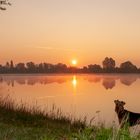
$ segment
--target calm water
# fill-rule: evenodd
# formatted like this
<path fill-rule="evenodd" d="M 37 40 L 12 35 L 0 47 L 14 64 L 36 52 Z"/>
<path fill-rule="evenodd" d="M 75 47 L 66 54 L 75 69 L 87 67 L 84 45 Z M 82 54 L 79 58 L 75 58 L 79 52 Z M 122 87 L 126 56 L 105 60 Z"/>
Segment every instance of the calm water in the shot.
<path fill-rule="evenodd" d="M 93 117 L 95 117 L 95 121 L 101 120 L 110 123 L 117 118 L 116 114 L 114 110 L 114 99 L 118 99 L 122 100 L 126 102 L 126 108 L 134 112 L 140 112 L 140 75 L 129 75 L 127 74 L 123 75 L 119 74 L 115 74 L 106 75 L 108 74 L 90 75 L 85 75 L 0 75 L 0 96 L 6 96 L 8 95 L 17 102 L 20 103 L 21 101 L 26 103 L 29 105 L 35 105 L 36 102 L 43 109 L 47 107 L 52 107 L 53 103 L 65 113 L 71 114 L 76 117 L 81 117 L 86 116 L 89 120 Z"/>

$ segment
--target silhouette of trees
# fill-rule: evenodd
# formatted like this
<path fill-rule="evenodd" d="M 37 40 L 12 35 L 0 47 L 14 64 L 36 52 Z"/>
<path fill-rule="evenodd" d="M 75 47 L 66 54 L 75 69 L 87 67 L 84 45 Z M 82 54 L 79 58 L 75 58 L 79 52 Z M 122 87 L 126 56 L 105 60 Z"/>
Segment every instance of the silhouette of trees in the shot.
<path fill-rule="evenodd" d="M 120 72 L 129 73 L 133 72 L 137 72 L 137 70 L 138 70 L 136 66 L 131 63 L 133 62 L 127 61 L 123 63 L 120 65 Z"/>
<path fill-rule="evenodd" d="M 36 72 L 36 67 L 34 63 L 32 62 L 28 62 L 26 63 L 27 69 L 28 72 L 32 72 L 32 73 Z"/>
<path fill-rule="evenodd" d="M 14 64 L 12 60 L 10 62 L 10 68 L 13 69 L 14 68 Z"/>
<path fill-rule="evenodd" d="M 15 71 L 21 73 L 19 72 L 24 73 L 26 72 L 25 64 L 23 63 L 18 63 L 15 68 L 17 70 Z"/>
<path fill-rule="evenodd" d="M 12 4 L 8 1 L 10 0 L 0 0 L 0 10 L 6 10 L 6 6 L 8 5 L 10 5 Z"/>
<path fill-rule="evenodd" d="M 81 69 L 81 72 L 86 73 L 88 72 L 88 68 L 89 67 L 85 66 Z"/>
<path fill-rule="evenodd" d="M 3 67 L 4 66 L 0 65 L 0 73 L 4 72 L 3 71 Z"/>
<path fill-rule="evenodd" d="M 5 68 L 8 69 L 10 69 L 10 65 L 9 62 L 6 62 Z"/>
<path fill-rule="evenodd" d="M 69 73 L 78 73 L 79 72 L 80 74 L 81 70 L 79 68 L 75 67 L 69 67 L 67 71 Z"/>
<path fill-rule="evenodd" d="M 13 72 L 14 72 L 14 64 L 12 60 L 10 62 L 10 71 Z"/>
<path fill-rule="evenodd" d="M 44 66 L 45 72 L 52 73 L 54 72 L 54 65 L 49 63 L 44 63 Z"/>
<path fill-rule="evenodd" d="M 89 66 L 88 64 L 88 71 L 91 72 L 97 73 L 102 72 L 102 69 L 100 65 L 94 64 L 95 65 L 90 64 Z"/>
<path fill-rule="evenodd" d="M 114 72 L 115 68 L 115 60 L 114 60 L 111 58 L 106 57 L 102 63 L 103 65 L 104 72 Z"/>
<path fill-rule="evenodd" d="M 44 73 L 44 65 L 45 64 L 41 63 L 37 66 L 37 71 L 40 72 Z"/>
<path fill-rule="evenodd" d="M 120 67 L 115 67 L 115 60 L 114 60 L 111 58 L 106 57 L 103 62 L 103 69 L 100 65 L 96 64 L 91 64 L 82 68 L 74 67 L 69 67 L 65 64 L 62 63 L 54 64 L 44 62 L 44 63 L 35 64 L 34 62 L 21 63 L 15 64 L 14 63 L 12 60 L 10 62 L 6 62 L 6 64 L 4 65 L 0 65 L 0 73 L 113 73 L 111 72 L 120 73 L 140 73 L 140 68 L 138 69 L 132 62 L 128 61 L 125 62 L 120 65 Z"/>
<path fill-rule="evenodd" d="M 66 72 L 67 70 L 67 65 L 60 63 L 59 63 L 56 65 L 55 66 L 54 70 L 55 68 L 55 72 L 62 73 L 62 72 Z"/>

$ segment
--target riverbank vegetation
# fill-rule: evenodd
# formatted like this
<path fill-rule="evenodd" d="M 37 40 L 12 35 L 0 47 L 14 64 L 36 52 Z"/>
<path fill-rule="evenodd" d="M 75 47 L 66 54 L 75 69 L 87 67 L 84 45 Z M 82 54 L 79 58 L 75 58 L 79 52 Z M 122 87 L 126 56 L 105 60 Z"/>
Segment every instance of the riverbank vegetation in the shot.
<path fill-rule="evenodd" d="M 130 133 L 129 128 L 127 125 L 122 129 L 117 128 L 114 124 L 111 128 L 107 128 L 101 123 L 100 122 L 98 126 L 90 125 L 92 124 L 87 124 L 86 119 L 80 120 L 82 119 L 75 119 L 70 115 L 64 115 L 59 108 L 58 110 L 54 105 L 50 111 L 43 111 L 38 107 L 30 107 L 30 108 L 24 105 L 25 104 L 18 105 L 8 97 L 4 98 L 0 97 L 0 139 L 5 140 L 136 140 L 140 139 L 140 135 L 134 135 Z"/>

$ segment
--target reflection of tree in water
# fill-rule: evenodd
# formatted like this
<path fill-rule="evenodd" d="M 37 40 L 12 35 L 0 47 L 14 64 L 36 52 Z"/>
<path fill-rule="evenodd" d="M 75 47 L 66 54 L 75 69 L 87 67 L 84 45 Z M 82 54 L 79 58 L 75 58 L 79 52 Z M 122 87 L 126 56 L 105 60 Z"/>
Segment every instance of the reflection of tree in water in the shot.
<path fill-rule="evenodd" d="M 10 80 L 10 79 L 6 81 L 7 85 L 10 86 L 14 87 L 14 80 Z"/>
<path fill-rule="evenodd" d="M 14 84 L 26 85 L 24 84 L 30 85 L 41 84 L 43 85 L 55 83 L 61 84 L 67 82 L 67 81 L 71 81 L 72 76 L 61 76 L 57 75 L 49 76 L 50 75 L 46 76 L 30 76 L 24 75 L 26 76 L 2 76 L 1 75 L 0 80 L 1 85 L 3 82 L 7 84 L 8 86 L 12 86 L 13 88 Z M 118 80 L 120 80 L 121 83 L 126 85 L 129 86 L 139 78 L 140 78 L 139 75 L 114 75 L 106 75 L 102 74 L 104 75 L 92 75 L 80 76 L 78 77 L 77 75 L 77 80 L 81 81 L 80 80 L 80 79 L 83 80 L 83 79 L 88 81 L 89 82 L 93 83 L 97 83 L 101 82 L 101 80 L 103 81 L 102 84 L 105 88 L 106 89 L 112 89 L 116 85 L 115 81 Z"/>
<path fill-rule="evenodd" d="M 111 89 L 115 86 L 116 82 L 114 81 L 118 79 L 118 76 L 114 76 L 110 75 L 112 76 L 108 75 L 97 75 L 99 76 L 89 77 L 85 78 L 85 80 L 89 80 L 87 81 L 96 83 L 101 81 L 102 79 L 103 81 L 102 85 L 106 88 L 104 89 Z"/>
<path fill-rule="evenodd" d="M 109 78 L 104 78 L 103 81 L 102 85 L 106 88 L 104 89 L 108 89 L 106 90 L 111 89 L 114 87 L 115 87 L 116 81 L 115 83 L 115 79 Z"/>
<path fill-rule="evenodd" d="M 96 83 L 97 83 L 101 81 L 102 77 L 100 76 L 87 76 L 82 79 L 89 81 L 87 82 Z"/>
<path fill-rule="evenodd" d="M 104 89 L 113 89 L 111 88 L 115 87 L 116 83 L 116 80 L 120 80 L 122 84 L 124 84 L 128 86 L 129 86 L 133 83 L 139 78 L 140 78 L 140 76 L 138 75 L 120 75 L 116 74 L 118 75 L 100 75 L 96 77 L 95 76 L 93 77 L 88 77 L 84 79 L 87 80 L 90 82 L 95 82 L 93 83 L 100 82 L 101 78 L 103 81 L 102 85 L 106 88 Z"/>
<path fill-rule="evenodd" d="M 92 82 L 97 83 L 101 81 L 101 77 L 88 77 L 84 79 L 87 80 L 90 82 Z"/>
<path fill-rule="evenodd" d="M 24 79 L 23 79 L 20 78 L 15 80 L 18 84 L 23 85 L 26 83 L 26 80 Z"/>
<path fill-rule="evenodd" d="M 57 83 L 59 84 L 64 83 L 69 80 L 70 82 L 71 77 L 57 76 L 59 77 L 51 76 L 44 76 L 46 77 L 40 76 L 28 76 L 30 77 L 24 76 L 19 76 L 11 77 L 8 76 L 4 77 L 0 79 L 0 83 L 6 82 L 5 83 L 9 86 L 14 86 L 14 82 L 15 82 L 21 85 L 26 85 L 24 84 L 30 85 L 34 85 L 38 83 L 40 84 L 47 85 L 45 84 Z"/>
<path fill-rule="evenodd" d="M 27 84 L 30 85 L 34 85 L 38 83 L 40 84 L 47 85 L 45 84 L 58 83 L 59 84 L 64 83 L 68 80 L 63 77 L 58 77 L 60 78 L 54 77 L 44 77 L 46 78 L 38 77 L 31 77 L 33 78 L 28 78 L 27 80 Z"/>
<path fill-rule="evenodd" d="M 120 79 L 121 83 L 126 85 L 129 86 L 136 81 L 138 77 L 136 76 L 130 76 L 126 75 L 128 76 L 121 76 Z"/>
<path fill-rule="evenodd" d="M 35 85 L 37 81 L 34 80 L 36 79 L 28 79 L 27 82 L 28 85 Z"/>

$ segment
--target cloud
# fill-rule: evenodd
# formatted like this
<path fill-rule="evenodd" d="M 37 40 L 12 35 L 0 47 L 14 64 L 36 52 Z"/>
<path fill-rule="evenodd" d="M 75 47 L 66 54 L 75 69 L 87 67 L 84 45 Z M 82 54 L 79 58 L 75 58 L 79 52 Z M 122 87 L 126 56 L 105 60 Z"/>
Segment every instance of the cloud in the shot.
<path fill-rule="evenodd" d="M 66 48 L 62 48 L 58 47 L 60 48 L 56 47 L 51 47 L 47 46 L 49 47 L 42 46 L 39 46 L 35 48 L 41 49 L 50 50 L 54 50 L 59 51 L 57 50 L 64 51 L 75 51 L 73 52 L 78 51 L 80 51 L 78 49 L 74 49 Z"/>

